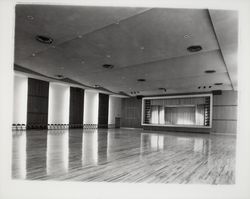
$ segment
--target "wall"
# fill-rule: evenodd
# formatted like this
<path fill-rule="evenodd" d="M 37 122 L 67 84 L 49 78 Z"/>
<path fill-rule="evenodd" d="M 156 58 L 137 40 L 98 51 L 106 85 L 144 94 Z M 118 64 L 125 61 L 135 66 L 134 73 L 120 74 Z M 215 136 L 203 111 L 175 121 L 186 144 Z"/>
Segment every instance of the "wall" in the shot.
<path fill-rule="evenodd" d="M 27 116 L 27 104 L 28 86 L 28 78 L 26 77 L 14 75 L 14 90 L 13 97 L 14 95 L 13 104 L 13 124 L 26 124 Z"/>
<path fill-rule="evenodd" d="M 71 124 L 75 124 L 79 125 L 80 123 L 82 126 L 83 122 L 84 102 L 84 90 L 80 88 L 72 87 L 70 87 L 70 104 L 69 123 Z"/>
<path fill-rule="evenodd" d="M 47 128 L 48 118 L 48 104 L 49 86 L 49 82 L 39 80 L 31 78 L 28 78 L 28 92 L 27 113 L 27 128 L 43 128 L 43 129 Z"/>
<path fill-rule="evenodd" d="M 137 128 L 141 128 L 141 112 L 142 100 L 135 97 L 131 98 L 123 98 L 122 101 L 122 106 L 121 123 L 121 127 Z"/>
<path fill-rule="evenodd" d="M 122 102 L 121 98 L 110 96 L 109 99 L 109 105 L 108 122 L 109 126 L 114 126 L 115 124 L 115 118 L 117 117 L 121 117 L 121 100 Z"/>
<path fill-rule="evenodd" d="M 211 129 L 199 128 L 193 128 L 159 127 L 148 126 L 142 127 L 146 130 L 179 131 L 186 132 L 207 133 L 222 134 L 229 135 L 237 133 L 237 91 L 222 91 L 222 95 L 213 95 L 213 114 L 212 127 Z M 121 126 L 124 127 L 136 128 L 141 127 L 141 100 L 134 98 L 122 98 L 122 109 Z"/>
<path fill-rule="evenodd" d="M 213 98 L 213 121 L 212 126 L 213 126 L 211 131 L 212 133 L 221 134 L 236 134 L 237 132 L 237 99 L 238 99 L 237 95 L 238 95 L 237 91 L 224 91 L 223 90 L 222 95 L 214 95 Z"/>
<path fill-rule="evenodd" d="M 99 101 L 98 118 L 98 128 L 108 128 L 108 121 L 109 105 L 109 95 L 101 93 L 99 93 Z"/>
<path fill-rule="evenodd" d="M 48 123 L 51 124 L 69 124 L 69 105 L 70 93 L 70 87 L 63 84 L 55 83 L 50 83 L 49 90 L 49 106 Z"/>
<path fill-rule="evenodd" d="M 97 125 L 98 123 L 98 109 L 99 99 L 99 95 L 98 93 L 93 91 L 85 90 L 84 99 L 84 112 L 83 123 L 86 124 L 93 124 Z"/>

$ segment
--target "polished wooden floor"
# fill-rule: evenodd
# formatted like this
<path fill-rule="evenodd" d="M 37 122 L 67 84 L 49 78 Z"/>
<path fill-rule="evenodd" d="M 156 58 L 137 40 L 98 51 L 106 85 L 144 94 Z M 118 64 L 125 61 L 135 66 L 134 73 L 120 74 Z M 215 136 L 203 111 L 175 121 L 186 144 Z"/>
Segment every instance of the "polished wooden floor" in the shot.
<path fill-rule="evenodd" d="M 215 184 L 235 184 L 235 155 L 236 137 L 230 136 L 226 136 L 183 133 L 172 133 L 137 130 L 119 129 L 110 129 L 108 130 L 100 129 L 98 130 L 51 130 L 19 132 L 13 132 L 12 171 L 12 175 L 13 179 L 43 180 L 61 180 L 107 182 L 137 182 L 160 183 L 192 183 Z"/>

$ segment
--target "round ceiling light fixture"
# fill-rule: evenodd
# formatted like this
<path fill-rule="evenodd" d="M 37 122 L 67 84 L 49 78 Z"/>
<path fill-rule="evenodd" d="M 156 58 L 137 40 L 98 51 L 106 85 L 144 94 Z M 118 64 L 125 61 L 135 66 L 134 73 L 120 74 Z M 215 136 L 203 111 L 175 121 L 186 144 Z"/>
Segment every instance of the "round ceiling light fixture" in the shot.
<path fill-rule="evenodd" d="M 32 20 L 34 19 L 34 17 L 30 15 L 29 16 L 28 14 L 27 19 Z"/>
<path fill-rule="evenodd" d="M 138 82 L 145 82 L 147 80 L 145 79 L 140 78 L 142 79 L 137 79 Z"/>
<path fill-rule="evenodd" d="M 41 35 L 37 35 L 36 38 L 36 40 L 44 44 L 51 44 L 53 41 L 54 40 L 50 37 Z"/>
<path fill-rule="evenodd" d="M 103 64 L 102 67 L 107 69 L 111 69 L 115 67 L 114 66 L 110 64 Z"/>
<path fill-rule="evenodd" d="M 58 78 L 63 78 L 64 76 L 59 74 L 54 76 Z"/>
<path fill-rule="evenodd" d="M 205 73 L 215 73 L 217 71 L 213 70 L 205 70 Z"/>
<path fill-rule="evenodd" d="M 219 86 L 219 85 L 223 85 L 223 83 L 214 83 L 214 85 Z"/>
<path fill-rule="evenodd" d="M 185 39 L 192 37 L 191 36 L 187 34 L 183 36 Z"/>
<path fill-rule="evenodd" d="M 202 50 L 202 47 L 199 45 L 192 45 L 194 46 L 190 46 L 186 49 L 190 52 L 198 52 Z"/>

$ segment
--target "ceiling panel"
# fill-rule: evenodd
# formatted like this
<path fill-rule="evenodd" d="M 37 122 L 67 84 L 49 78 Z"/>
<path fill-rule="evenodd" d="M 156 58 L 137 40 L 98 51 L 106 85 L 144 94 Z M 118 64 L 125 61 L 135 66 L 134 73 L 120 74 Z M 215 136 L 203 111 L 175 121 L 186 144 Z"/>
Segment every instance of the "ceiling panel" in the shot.
<path fill-rule="evenodd" d="M 134 66 L 122 68 L 118 68 L 111 70 L 104 70 L 102 71 L 80 76 L 80 72 L 78 77 L 88 84 L 97 84 L 101 85 L 110 86 L 114 84 L 114 81 L 118 86 L 122 80 L 125 84 L 132 82 L 136 83 L 137 79 L 144 78 L 150 81 L 154 81 L 168 79 L 168 80 L 173 79 L 183 78 L 184 77 L 204 75 L 204 70 L 214 70 L 218 73 L 226 73 L 226 68 L 219 50 L 211 51 L 205 53 L 195 54 L 191 56 L 185 56 L 177 58 L 161 60 L 162 61 L 153 62 Z"/>
<path fill-rule="evenodd" d="M 15 44 L 15 63 L 21 66 L 53 78 L 58 74 L 89 86 L 99 85 L 104 88 L 116 92 L 124 91 L 125 92 L 138 91 L 142 94 L 149 95 L 160 92 L 159 87 L 166 88 L 168 92 L 198 92 L 216 89 L 231 89 L 232 74 L 237 74 L 237 61 L 235 51 L 238 40 L 231 36 L 236 33 L 235 28 L 238 24 L 232 23 L 234 28 L 230 29 L 230 21 L 238 20 L 229 12 L 219 11 L 213 12 L 203 9 L 171 9 L 155 8 L 151 9 L 137 8 L 93 7 L 29 5 L 18 5 L 17 10 Z M 53 37 L 54 41 L 52 45 L 41 44 L 33 38 L 39 33 Z M 202 51 L 193 53 L 187 51 L 187 47 L 191 45 L 202 45 Z M 114 64 L 114 69 L 106 69 L 101 66 L 105 64 Z M 204 70 L 217 70 L 212 74 L 205 74 Z M 145 78 L 147 82 L 136 82 L 140 78 Z M 223 86 L 213 86 L 217 82 L 222 82 Z M 199 86 L 206 86 L 205 90 L 198 89 Z M 32 20 L 26 16 L 33 16 Z M 212 24 L 209 13 L 211 14 Z"/>
<path fill-rule="evenodd" d="M 238 13 L 237 11 L 227 10 L 222 11 L 220 10 L 209 10 L 209 11 L 214 28 L 220 47 L 222 53 L 227 67 L 229 76 L 233 87 L 233 89 L 237 90 L 237 68 L 238 62 L 237 58 L 238 50 Z"/>
<path fill-rule="evenodd" d="M 84 35 L 93 31 L 107 26 L 118 21 L 140 13 L 148 9 L 142 8 L 134 8 L 102 7 L 69 6 L 41 5 L 20 5 L 22 4 L 16 6 L 16 16 L 15 53 L 16 59 L 27 57 L 33 53 L 42 51 L 50 47 L 50 46 L 37 43 L 34 38 L 38 34 L 40 34 L 52 37 L 54 41 L 53 45 L 57 46 L 57 45 L 75 38 L 80 35 Z M 32 20 L 28 17 L 34 18 Z"/>

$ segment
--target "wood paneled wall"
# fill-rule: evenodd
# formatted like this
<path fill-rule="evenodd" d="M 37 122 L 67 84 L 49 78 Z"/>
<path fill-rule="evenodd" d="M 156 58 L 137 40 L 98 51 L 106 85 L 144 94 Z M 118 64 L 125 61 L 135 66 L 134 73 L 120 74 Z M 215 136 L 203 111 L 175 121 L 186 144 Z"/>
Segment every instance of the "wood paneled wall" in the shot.
<path fill-rule="evenodd" d="M 84 90 L 80 88 L 72 87 L 70 87 L 70 104 L 69 123 L 70 125 L 77 124 L 83 124 L 83 120 L 84 102 Z"/>
<path fill-rule="evenodd" d="M 98 128 L 108 128 L 108 119 L 109 103 L 109 95 L 105 94 L 99 93 L 99 102 L 98 119 Z"/>
<path fill-rule="evenodd" d="M 121 127 L 137 128 L 141 128 L 141 112 L 142 100 L 135 97 L 133 98 L 123 98 L 122 101 L 122 106 L 121 123 Z"/>
<path fill-rule="evenodd" d="M 49 86 L 49 82 L 39 80 L 31 78 L 29 78 L 28 81 L 28 93 L 27 114 L 27 128 L 41 128 L 45 129 L 47 128 L 48 118 L 48 104 Z"/>
<path fill-rule="evenodd" d="M 236 134 L 237 132 L 237 98 L 238 94 L 237 91 L 224 91 L 223 90 L 222 95 L 214 95 L 213 100 L 213 120 L 211 133 L 223 134 Z"/>

